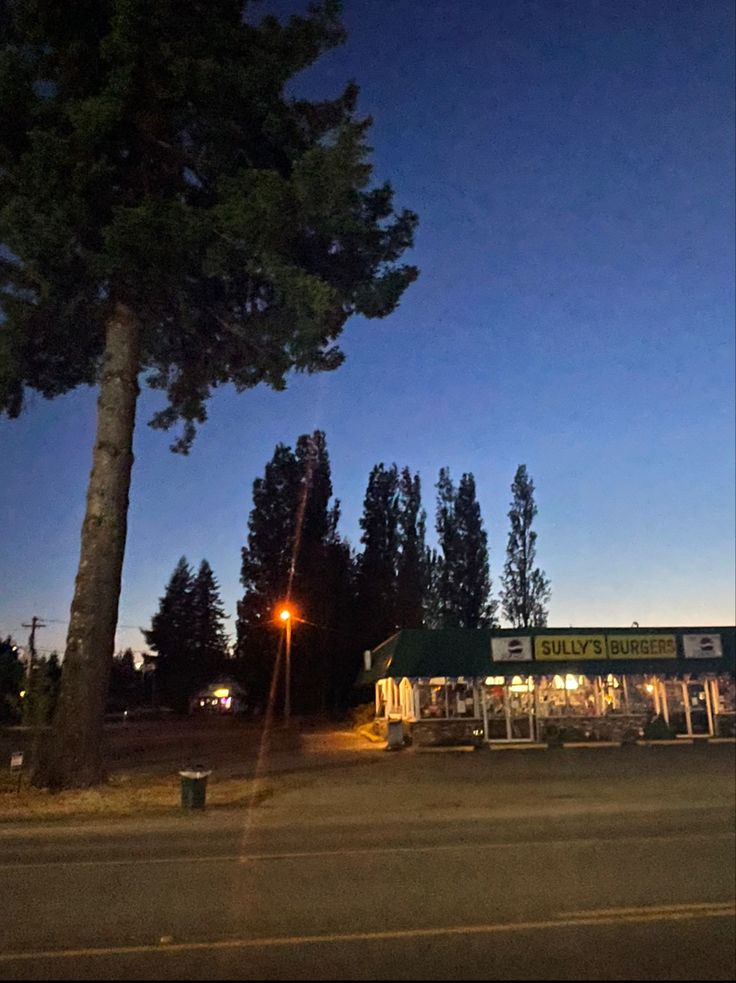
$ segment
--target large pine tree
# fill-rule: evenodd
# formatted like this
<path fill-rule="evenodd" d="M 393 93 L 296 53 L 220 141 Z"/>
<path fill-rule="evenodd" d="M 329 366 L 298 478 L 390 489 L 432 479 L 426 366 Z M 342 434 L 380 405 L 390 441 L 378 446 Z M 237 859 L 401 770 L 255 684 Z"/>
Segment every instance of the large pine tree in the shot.
<path fill-rule="evenodd" d="M 203 559 L 193 583 L 191 593 L 192 615 L 192 644 L 195 674 L 202 683 L 210 681 L 222 668 L 228 654 L 228 638 L 225 629 L 225 614 L 219 591 L 219 585 L 207 560 Z"/>
<path fill-rule="evenodd" d="M 159 603 L 159 610 L 152 616 L 151 628 L 143 632 L 146 642 L 156 654 L 156 685 L 159 701 L 181 712 L 186 711 L 188 699 L 191 694 L 191 682 L 194 662 L 192 645 L 193 613 L 192 595 L 194 587 L 194 575 L 186 559 L 183 555 L 174 570 Z"/>
<path fill-rule="evenodd" d="M 490 594 L 491 588 L 487 539 L 476 494 L 475 481 L 472 474 L 464 473 L 457 488 L 453 483 L 448 469 L 444 468 L 440 470 L 437 488 L 437 531 L 442 554 L 442 560 L 439 579 L 440 616 L 443 627 L 478 628 L 492 623 L 495 606 Z"/>
<path fill-rule="evenodd" d="M 321 371 L 337 368 L 343 357 L 335 342 L 352 313 L 381 318 L 393 311 L 417 270 L 397 263 L 412 240 L 416 218 L 409 211 L 394 215 L 390 185 L 372 187 L 367 134 L 371 121 L 356 116 L 357 87 L 352 83 L 335 99 L 315 102 L 291 96 L 291 81 L 345 37 L 338 0 L 313 3 L 305 16 L 261 17 L 251 0 L 74 0 L 17 0 L 0 6 L 0 411 L 18 416 L 31 389 L 51 398 L 82 385 L 99 385 L 96 437 L 48 779 L 53 788 L 94 785 L 103 778 L 101 734 L 113 653 L 125 542 L 134 427 L 140 380 L 166 393 L 167 405 L 152 420 L 156 427 L 184 426 L 175 448 L 187 449 L 213 388 L 230 383 L 240 392 L 262 383 L 283 390 L 290 370 Z"/>
<path fill-rule="evenodd" d="M 511 526 L 508 539 L 506 561 L 503 574 L 501 599 L 504 617 L 515 627 L 543 627 L 547 625 L 548 609 L 551 592 L 549 580 L 541 569 L 535 566 L 537 533 L 532 528 L 533 521 L 538 512 L 534 497 L 534 485 L 525 465 L 519 465 L 511 488 L 513 497 L 508 515 Z"/>

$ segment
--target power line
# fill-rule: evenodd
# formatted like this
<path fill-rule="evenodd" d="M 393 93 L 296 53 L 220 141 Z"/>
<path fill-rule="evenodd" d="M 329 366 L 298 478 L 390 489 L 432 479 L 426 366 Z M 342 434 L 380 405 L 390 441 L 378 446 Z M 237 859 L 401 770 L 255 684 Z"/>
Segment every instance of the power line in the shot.
<path fill-rule="evenodd" d="M 43 618 L 44 621 L 48 623 L 61 624 L 70 624 L 69 619 Z M 141 630 L 140 625 L 133 625 L 119 624 L 115 627 L 119 629 L 132 630 Z M 30 627 L 30 625 L 22 625 L 22 627 Z M 43 627 L 40 624 L 39 627 Z"/>

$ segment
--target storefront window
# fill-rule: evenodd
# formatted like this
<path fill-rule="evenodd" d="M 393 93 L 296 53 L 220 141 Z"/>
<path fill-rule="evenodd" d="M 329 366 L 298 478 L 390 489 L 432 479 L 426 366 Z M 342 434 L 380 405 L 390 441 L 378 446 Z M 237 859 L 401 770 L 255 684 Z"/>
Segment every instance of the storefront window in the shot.
<path fill-rule="evenodd" d="M 736 713 L 736 679 L 732 676 L 722 675 L 717 678 L 718 703 L 717 712 L 723 714 L 732 713 Z"/>
<path fill-rule="evenodd" d="M 613 674 L 609 674 L 605 676 L 598 677 L 598 683 L 600 698 L 600 711 L 603 715 L 607 714 L 624 712 L 626 708 L 625 703 L 625 694 L 626 688 L 621 677 Z"/>
<path fill-rule="evenodd" d="M 451 717 L 458 717 L 462 718 L 475 716 L 475 704 L 473 688 L 472 684 L 465 680 L 451 680 L 447 685 L 448 701 L 448 715 Z"/>
<path fill-rule="evenodd" d="M 649 677 L 638 675 L 633 675 L 626 678 L 626 693 L 628 705 L 628 712 L 636 714 L 654 715 L 657 711 L 657 703 L 656 694 L 659 681 L 654 677 Z"/>
<path fill-rule="evenodd" d="M 566 699 L 566 713 L 584 716 L 593 716 L 597 715 L 595 680 L 581 675 L 566 674 L 564 692 Z"/>
<path fill-rule="evenodd" d="M 541 716 L 551 716 L 560 715 L 564 710 L 564 693 L 561 698 L 564 681 L 560 676 L 551 677 L 546 676 L 537 679 L 538 708 Z"/>
<path fill-rule="evenodd" d="M 445 678 L 438 678 L 420 682 L 418 686 L 420 709 L 420 717 L 429 719 L 448 717 L 447 684 Z"/>
<path fill-rule="evenodd" d="M 568 673 L 541 678 L 537 681 L 538 691 L 539 711 L 541 716 L 563 716 L 567 715 L 598 716 L 598 708 L 595 680 L 579 674 Z"/>
<path fill-rule="evenodd" d="M 717 735 L 724 737 L 736 737 L 736 678 L 722 674 L 712 681 L 712 691 L 714 695 L 714 704 L 716 720 Z"/>

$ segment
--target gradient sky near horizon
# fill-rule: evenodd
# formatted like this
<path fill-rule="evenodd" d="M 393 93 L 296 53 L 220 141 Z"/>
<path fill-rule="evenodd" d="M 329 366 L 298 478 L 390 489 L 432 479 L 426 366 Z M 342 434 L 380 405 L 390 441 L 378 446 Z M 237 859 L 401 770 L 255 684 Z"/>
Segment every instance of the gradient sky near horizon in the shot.
<path fill-rule="evenodd" d="M 435 480 L 440 466 L 474 473 L 489 539 L 495 588 L 503 565 L 510 486 L 517 464 L 526 463 L 538 487 L 538 559 L 553 582 L 550 625 L 714 625 L 734 622 L 734 362 L 734 9 L 730 0 L 568 0 L 345 0 L 348 44 L 321 59 L 296 88 L 310 95 L 332 95 L 352 76 L 361 86 L 360 110 L 373 115 L 375 177 L 393 181 L 397 205 L 415 208 L 422 220 L 412 257 L 422 271 L 395 314 L 384 321 L 351 320 L 343 336 L 346 364 L 334 374 L 293 378 L 286 393 L 218 391 L 189 457 L 170 454 L 168 436 L 145 426 L 159 398 L 146 393 L 140 407 L 118 645 L 145 648 L 138 626 L 147 625 L 173 568 L 182 553 L 195 565 L 206 556 L 221 584 L 226 610 L 234 616 L 253 483 L 277 444 L 319 427 L 326 430 L 336 495 L 343 501 L 342 531 L 356 546 L 367 474 L 376 461 L 407 463 L 422 475 L 425 504 L 433 524 Z M 41 651 L 63 646 L 76 566 L 94 426 L 95 393 L 81 390 L 50 403 L 33 394 L 21 420 L 0 422 L 0 631 L 24 642 L 31 614 L 53 619 L 37 638 Z"/>

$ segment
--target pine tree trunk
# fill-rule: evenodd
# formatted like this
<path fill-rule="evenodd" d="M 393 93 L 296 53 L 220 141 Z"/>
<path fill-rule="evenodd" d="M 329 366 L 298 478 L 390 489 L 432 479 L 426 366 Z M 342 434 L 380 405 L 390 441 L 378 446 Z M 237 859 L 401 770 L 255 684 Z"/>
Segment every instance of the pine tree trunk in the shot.
<path fill-rule="evenodd" d="M 118 303 L 107 325 L 105 350 L 99 390 L 96 438 L 81 537 L 81 549 L 64 660 L 61 689 L 46 764 L 46 774 L 39 777 L 53 789 L 90 787 L 104 779 L 102 744 L 104 718 L 114 646 L 127 525 L 128 499 L 133 458 L 132 443 L 138 394 L 139 350 L 139 324 L 129 309 Z"/>

